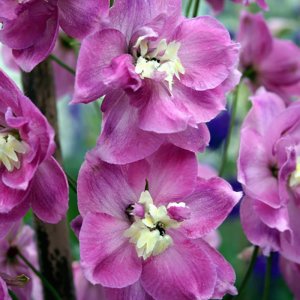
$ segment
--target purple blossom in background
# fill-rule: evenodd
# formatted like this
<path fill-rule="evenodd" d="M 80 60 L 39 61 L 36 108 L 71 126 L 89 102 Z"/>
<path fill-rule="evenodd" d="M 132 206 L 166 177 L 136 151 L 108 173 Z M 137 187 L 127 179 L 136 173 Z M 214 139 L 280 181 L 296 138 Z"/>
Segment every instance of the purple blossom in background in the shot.
<path fill-rule="evenodd" d="M 243 124 L 241 132 L 241 140 L 238 164 L 238 179 L 242 184 L 246 195 L 241 206 L 241 221 L 247 237 L 253 244 L 258 245 L 267 253 L 271 251 L 280 251 L 281 255 L 296 262 L 300 262 L 300 228 L 299 224 L 300 200 L 300 102 L 293 104 L 286 108 L 283 100 L 276 95 L 260 89 L 252 99 L 252 107 Z"/>
<path fill-rule="evenodd" d="M 257 3 L 262 9 L 267 10 L 269 8 L 265 0 L 230 0 L 232 1 L 239 4 L 248 5 L 252 3 Z M 211 6 L 213 9 L 215 13 L 219 13 L 223 11 L 225 6 L 225 0 L 206 0 Z"/>
<path fill-rule="evenodd" d="M 136 161 L 152 154 L 166 141 L 194 152 L 203 151 L 209 140 L 209 134 L 204 123 L 209 121 L 225 108 L 225 93 L 229 91 L 238 83 L 240 76 L 236 69 L 239 45 L 231 41 L 228 31 L 216 20 L 208 16 L 191 19 L 185 19 L 181 14 L 181 0 L 163 0 L 147 1 L 117 0 L 109 12 L 109 20 L 105 28 L 89 36 L 82 42 L 76 74 L 75 93 L 73 103 L 87 103 L 106 95 L 102 108 L 104 116 L 103 130 L 98 142 L 97 154 L 101 159 L 111 163 L 123 164 Z"/>
<path fill-rule="evenodd" d="M 222 112 L 207 124 L 208 128 L 210 132 L 210 136 L 211 138 L 209 144 L 209 148 L 214 150 L 220 147 L 225 139 L 226 139 L 228 133 L 230 121 L 230 114 L 227 110 Z"/>
<path fill-rule="evenodd" d="M 28 266 L 17 256 L 19 251 L 30 263 L 36 267 L 38 266 L 36 249 L 34 241 L 34 233 L 31 228 L 18 222 L 13 225 L 7 236 L 0 241 L 0 283 L 2 278 L 13 292 L 17 295 L 18 299 L 23 300 L 30 300 L 33 292 L 33 276 L 35 276 Z M 0 296 L 1 294 L 1 288 L 0 290 Z"/>
<path fill-rule="evenodd" d="M 0 224 L 2 228 L 0 235 L 6 234 L 4 228 L 9 229 L 11 223 L 20 220 L 31 207 L 33 211 L 41 220 L 51 223 L 57 223 L 64 217 L 68 208 L 68 186 L 65 174 L 52 155 L 55 151 L 54 136 L 54 132 L 48 123 L 46 119 L 27 97 L 25 97 L 17 87 L 4 73 L 0 71 L 0 185 L 1 201 L 0 210 Z"/>
<path fill-rule="evenodd" d="M 203 299 L 220 298 L 226 293 L 236 294 L 236 290 L 233 285 L 235 278 L 233 270 L 220 254 L 205 241 L 204 237 L 220 225 L 241 197 L 240 193 L 233 192 L 229 184 L 220 178 L 202 179 L 197 176 L 198 171 L 196 158 L 193 153 L 170 145 L 164 145 L 154 154 L 145 160 L 122 166 L 110 165 L 99 160 L 92 151 L 88 155 L 79 175 L 78 186 L 78 203 L 83 222 L 79 235 L 81 262 L 85 275 L 90 282 L 113 288 L 126 288 L 133 284 L 141 292 L 140 284 L 146 293 L 157 299 L 182 299 L 186 297 L 198 297 Z M 146 299 L 146 296 L 137 299 Z"/>
<path fill-rule="evenodd" d="M 2 28 L 0 31 L 0 42 L 6 45 L 13 50 L 13 54 L 18 65 L 25 71 L 29 72 L 52 52 L 59 32 L 59 25 L 69 35 L 76 38 L 82 38 L 92 32 L 100 21 L 100 16 L 104 17 L 108 10 L 108 1 L 102 0 L 87 0 L 83 6 L 81 2 L 70 0 L 49 0 L 45 1 L 35 0 L 23 0 L 19 1 L 11 0 L 0 0 L 0 23 L 2 23 Z"/>
<path fill-rule="evenodd" d="M 238 34 L 238 40 L 242 45 L 240 60 L 240 67 L 244 75 L 248 80 L 253 90 L 263 86 L 269 91 L 276 93 L 289 102 L 292 96 L 300 95 L 300 49 L 291 41 L 273 38 L 264 19 L 262 14 L 251 14 L 244 11 L 241 16 L 239 33 Z"/>

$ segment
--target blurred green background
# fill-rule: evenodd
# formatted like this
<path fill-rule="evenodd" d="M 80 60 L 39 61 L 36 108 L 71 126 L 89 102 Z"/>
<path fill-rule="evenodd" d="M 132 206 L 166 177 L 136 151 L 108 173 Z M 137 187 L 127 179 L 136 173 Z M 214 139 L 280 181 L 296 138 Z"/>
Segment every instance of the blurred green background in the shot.
<path fill-rule="evenodd" d="M 76 179 L 86 152 L 94 146 L 101 129 L 100 99 L 97 103 L 85 105 L 68 105 L 70 98 L 58 100 L 60 139 L 62 146 L 65 170 L 72 178 Z M 294 40 L 298 45 L 300 41 L 300 0 L 267 0 L 271 9 L 265 15 L 274 34 L 282 38 Z M 233 213 L 221 227 L 220 232 L 222 239 L 220 250 L 225 257 L 233 266 L 236 272 L 238 288 L 250 262 L 240 260 L 237 255 L 250 245 L 243 233 L 239 219 L 238 208 Z M 236 179 L 236 162 L 239 140 L 239 127 L 249 107 L 248 100 L 248 92 L 245 86 L 239 96 L 238 115 L 233 138 L 229 153 L 230 157 L 226 171 L 226 178 L 234 183 Z M 238 299 L 246 300 L 261 299 L 263 287 L 266 262 L 263 257 L 259 257 L 252 276 L 245 291 Z M 282 279 L 277 264 L 279 259 L 275 259 L 272 271 L 271 300 L 288 300 L 293 298 Z M 240 5 L 236 5 L 227 0 L 225 11 L 216 17 L 229 29 L 234 39 L 238 25 L 240 9 L 245 9 Z M 199 161 L 209 164 L 215 168 L 219 169 L 222 147 L 213 150 L 209 149 L 205 154 L 199 154 Z M 70 209 L 68 215 L 70 221 L 78 215 L 76 194 L 70 189 Z M 72 231 L 71 234 L 72 251 L 74 259 L 79 260 L 78 242 Z M 0 65 L 20 86 L 20 75 L 7 69 L 0 59 Z M 199 15 L 213 14 L 209 6 L 202 0 L 199 11 Z M 260 10 L 256 5 L 252 5 L 246 9 L 256 12 Z M 222 124 L 216 127 L 213 134 L 222 129 Z M 25 220 L 30 223 L 31 217 L 29 213 Z M 229 95 L 229 109 L 231 100 Z"/>

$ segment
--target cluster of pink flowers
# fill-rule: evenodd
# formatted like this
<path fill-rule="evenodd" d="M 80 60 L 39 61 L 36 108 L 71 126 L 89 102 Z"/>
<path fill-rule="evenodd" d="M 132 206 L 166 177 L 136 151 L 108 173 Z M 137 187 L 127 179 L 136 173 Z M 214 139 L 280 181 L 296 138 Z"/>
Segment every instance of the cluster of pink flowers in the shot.
<path fill-rule="evenodd" d="M 294 274 L 300 277 L 300 101 L 293 101 L 300 96 L 300 49 L 291 42 L 273 38 L 262 14 L 242 13 L 237 42 L 232 41 L 226 28 L 213 17 L 205 16 L 188 19 L 182 16 L 181 0 L 115 0 L 111 9 L 107 0 L 90 0 L 83 4 L 74 0 L 0 0 L 0 40 L 4 45 L 5 63 L 16 70 L 30 71 L 52 53 L 56 54 L 69 65 L 76 68 L 75 78 L 60 69 L 55 70 L 57 96 L 72 95 L 72 104 L 89 103 L 104 97 L 101 107 L 103 120 L 101 133 L 95 147 L 87 153 L 78 177 L 78 206 L 80 214 L 72 223 L 80 244 L 80 264 L 75 262 L 73 268 L 78 299 L 156 299 L 221 299 L 227 294 L 236 295 L 235 273 L 232 267 L 216 249 L 219 242 L 217 230 L 242 197 L 242 193 L 233 191 L 231 185 L 214 172 L 198 163 L 197 153 L 205 150 L 209 143 L 210 135 L 206 124 L 226 108 L 226 97 L 241 81 L 247 85 L 252 93 L 251 108 L 242 124 L 238 166 L 238 179 L 245 193 L 241 206 L 241 220 L 243 228 L 250 242 L 260 247 L 267 256 L 273 251 L 280 252 L 282 270 L 288 284 L 296 295 L 300 294 Z M 27 278 L 34 278 L 32 272 L 20 257 L 20 253 L 37 268 L 36 250 L 33 240 L 33 233 L 28 226 L 21 226 L 21 220 L 30 208 L 39 219 L 48 223 L 57 223 L 65 216 L 68 209 L 68 185 L 66 175 L 53 156 L 55 151 L 54 132 L 45 117 L 6 75 L 0 69 L 0 299 L 9 300 L 8 287 L 22 300 L 41 298 L 40 282 L 36 279 L 27 283 Z M 65 34 L 81 40 L 81 47 L 77 58 L 72 48 L 65 47 Z M 269 7 L 264 0 L 232 0 L 245 5 L 255 2 L 265 11 Z M 207 0 L 217 13 L 223 9 L 224 1 Z"/>

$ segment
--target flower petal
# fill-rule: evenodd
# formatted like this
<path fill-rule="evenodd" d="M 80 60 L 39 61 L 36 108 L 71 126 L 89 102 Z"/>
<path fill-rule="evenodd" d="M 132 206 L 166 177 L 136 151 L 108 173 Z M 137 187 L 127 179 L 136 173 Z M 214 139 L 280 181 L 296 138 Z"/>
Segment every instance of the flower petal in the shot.
<path fill-rule="evenodd" d="M 125 230 L 129 228 L 129 223 L 105 214 L 95 214 L 89 213 L 84 217 L 82 227 L 79 238 L 80 242 L 81 263 L 86 277 L 92 284 L 101 284 L 106 287 L 117 288 L 123 288 L 136 282 L 140 277 L 142 268 L 141 261 L 138 257 L 134 246 L 130 243 L 128 239 L 123 236 Z"/>
<path fill-rule="evenodd" d="M 239 49 L 238 44 L 231 41 L 229 34 L 223 25 L 213 18 L 208 16 L 191 19 L 187 19 L 182 22 L 176 30 L 173 39 L 181 43 L 178 55 L 185 70 L 185 74 L 180 76 L 181 83 L 189 87 L 201 91 L 214 88 L 220 85 L 228 77 L 238 60 Z"/>
<path fill-rule="evenodd" d="M 242 193 L 238 192 L 234 192 L 229 183 L 222 179 L 217 177 L 215 177 L 207 180 L 203 179 L 198 179 L 195 191 L 189 196 L 183 199 L 183 200 L 190 209 L 191 213 L 191 217 L 182 224 L 182 227 L 190 238 L 195 238 L 202 237 L 210 232 L 220 226 L 240 199 L 241 199 Z"/>
<path fill-rule="evenodd" d="M 68 185 L 66 177 L 62 169 L 57 162 L 53 157 L 51 157 L 43 162 L 39 167 L 33 179 L 31 189 L 28 198 L 31 202 L 31 205 L 34 213 L 42 220 L 49 223 L 57 223 L 65 216 L 68 209 Z"/>
<path fill-rule="evenodd" d="M 147 159 L 151 167 L 148 178 L 149 190 L 150 193 L 156 203 L 166 203 L 173 202 L 180 199 L 185 196 L 191 194 L 195 187 L 197 174 L 197 162 L 194 153 L 181 149 L 169 144 L 167 144 L 162 146 L 157 152 Z"/>

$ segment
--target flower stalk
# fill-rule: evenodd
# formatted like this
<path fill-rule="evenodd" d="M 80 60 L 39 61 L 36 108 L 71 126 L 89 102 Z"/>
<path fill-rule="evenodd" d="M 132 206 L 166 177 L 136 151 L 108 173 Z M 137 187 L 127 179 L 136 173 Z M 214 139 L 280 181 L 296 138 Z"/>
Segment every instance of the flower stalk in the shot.
<path fill-rule="evenodd" d="M 55 288 L 63 300 L 74 300 L 75 296 L 71 263 L 71 256 L 69 244 L 69 235 L 66 218 L 57 224 L 47 224 L 35 217 L 35 227 L 39 254 L 39 258 L 41 273 Z M 56 149 L 55 158 L 60 162 L 62 162 L 59 140 L 58 139 L 58 129 L 56 105 L 55 93 L 51 65 L 50 61 L 47 60 L 40 64 L 30 73 L 22 73 L 22 81 L 25 93 L 41 111 L 46 117 L 56 132 Z M 44 300 L 53 300 L 53 295 L 44 284 Z"/>

